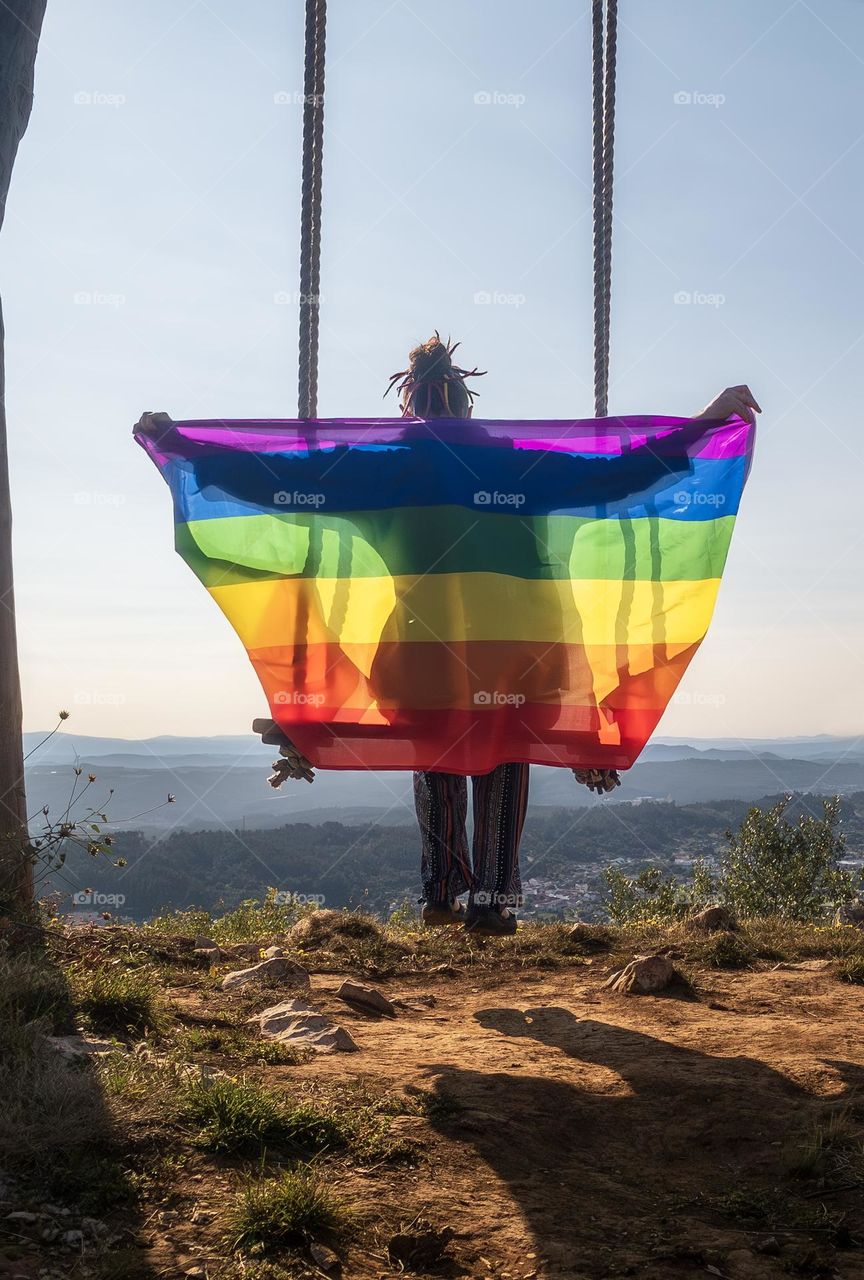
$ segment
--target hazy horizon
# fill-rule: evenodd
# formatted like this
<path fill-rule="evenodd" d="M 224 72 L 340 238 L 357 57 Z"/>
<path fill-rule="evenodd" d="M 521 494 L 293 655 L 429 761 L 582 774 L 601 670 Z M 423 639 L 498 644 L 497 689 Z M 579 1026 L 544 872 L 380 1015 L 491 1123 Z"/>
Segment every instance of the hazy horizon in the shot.
<path fill-rule="evenodd" d="M 119 738 L 244 734 L 267 706 L 238 639 L 174 551 L 169 493 L 131 438 L 131 425 L 146 407 L 181 417 L 291 416 L 295 411 L 302 6 L 267 1 L 239 10 L 225 0 L 119 8 L 105 0 L 51 0 L 37 60 L 35 109 L 14 170 L 1 244 L 18 615 L 26 729 L 51 728 L 61 707 L 72 711 L 68 732 Z M 859 580 L 861 298 L 864 6 L 853 2 L 657 0 L 620 12 L 610 408 L 616 412 L 693 413 L 726 384 L 748 381 L 763 407 L 755 459 L 711 630 L 657 731 L 661 739 L 844 736 L 864 733 L 863 596 Z M 477 411 L 481 417 L 571 417 L 591 414 L 590 4 L 547 0 L 541 5 L 441 0 L 431 15 L 411 0 L 330 0 L 328 31 L 320 408 L 323 415 L 378 416 L 384 387 L 412 343 L 437 328 L 462 340 L 465 360 L 487 370 Z"/>

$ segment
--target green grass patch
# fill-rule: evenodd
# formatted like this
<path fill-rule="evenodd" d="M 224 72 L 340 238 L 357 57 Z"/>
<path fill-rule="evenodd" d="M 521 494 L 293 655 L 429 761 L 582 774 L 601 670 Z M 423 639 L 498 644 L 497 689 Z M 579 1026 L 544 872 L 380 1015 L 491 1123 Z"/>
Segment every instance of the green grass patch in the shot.
<path fill-rule="evenodd" d="M 790 1140 L 783 1152 L 784 1164 L 789 1173 L 801 1178 L 823 1178 L 845 1182 L 851 1178 L 860 1179 L 864 1173 L 864 1127 L 852 1106 L 845 1105 L 827 1108 L 822 1114 L 812 1119 L 802 1134 Z"/>
<path fill-rule="evenodd" d="M 215 1153 L 234 1154 L 250 1154 L 287 1138 L 284 1103 L 279 1095 L 255 1081 L 242 1077 L 236 1080 L 225 1077 L 196 1076 L 182 1079 L 179 1085 L 176 1102 L 176 1116 L 181 1123 L 197 1130 L 196 1142 L 205 1149 Z"/>
<path fill-rule="evenodd" d="M 163 1033 L 168 1021 L 164 1000 L 157 986 L 157 978 L 149 969 L 139 968 L 130 969 L 112 965 L 97 967 L 91 970 L 78 969 L 71 974 L 71 983 L 76 1007 L 95 1032 L 119 1034 L 130 1033 L 141 1035 Z"/>
<path fill-rule="evenodd" d="M 200 1056 L 214 1056 L 229 1057 L 233 1063 L 239 1066 L 263 1065 L 294 1065 L 308 1061 L 312 1051 L 287 1045 L 274 1040 L 265 1040 L 242 1029 L 227 1025 L 218 1025 L 211 1027 L 181 1028 L 172 1041 L 172 1050 L 179 1059 L 188 1061 Z"/>
<path fill-rule="evenodd" d="M 757 959 L 757 953 L 747 936 L 737 932 L 720 931 L 712 934 L 691 948 L 690 953 L 693 961 L 719 969 L 739 970 L 752 967 Z"/>
<path fill-rule="evenodd" d="M 301 1247 L 311 1239 L 323 1236 L 334 1241 L 347 1237 L 354 1219 L 347 1205 L 328 1185 L 317 1171 L 299 1168 L 283 1171 L 278 1177 L 252 1179 L 243 1187 L 228 1215 L 230 1247 L 235 1251 L 261 1253 L 288 1247 Z"/>
<path fill-rule="evenodd" d="M 181 1124 L 197 1129 L 197 1143 L 211 1152 L 228 1154 L 254 1154 L 269 1146 L 293 1146 L 308 1152 L 322 1152 L 344 1147 L 351 1141 L 352 1129 L 343 1116 L 307 1102 L 294 1103 L 279 1092 L 245 1076 L 235 1079 L 224 1076 L 208 1077 L 202 1075 L 181 1077 L 176 1093 L 176 1117 Z"/>

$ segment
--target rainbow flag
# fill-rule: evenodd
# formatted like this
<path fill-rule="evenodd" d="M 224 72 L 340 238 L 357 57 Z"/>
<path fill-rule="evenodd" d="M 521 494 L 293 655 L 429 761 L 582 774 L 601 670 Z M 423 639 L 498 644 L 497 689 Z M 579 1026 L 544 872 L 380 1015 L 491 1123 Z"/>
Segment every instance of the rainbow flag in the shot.
<path fill-rule="evenodd" d="M 261 681 L 273 718 L 315 765 L 323 768 L 422 769 L 479 774 L 510 760 L 562 766 L 630 767 L 651 734 L 709 626 L 751 457 L 754 429 L 737 417 L 719 425 L 655 416 L 576 421 L 409 420 L 187 421 L 137 437 L 167 480 L 174 500 L 176 548 L 235 628 Z"/>

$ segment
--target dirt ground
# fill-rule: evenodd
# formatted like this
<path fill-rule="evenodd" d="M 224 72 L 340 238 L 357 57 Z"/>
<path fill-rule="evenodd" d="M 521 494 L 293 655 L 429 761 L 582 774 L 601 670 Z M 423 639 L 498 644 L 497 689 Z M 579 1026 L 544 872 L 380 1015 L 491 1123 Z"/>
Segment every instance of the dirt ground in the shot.
<path fill-rule="evenodd" d="M 344 975 L 314 975 L 313 994 L 354 1036 L 360 1052 L 321 1057 L 301 1066 L 263 1068 L 264 1077 L 280 1084 L 361 1078 L 399 1094 L 428 1091 L 423 1115 L 396 1116 L 393 1126 L 419 1145 L 417 1164 L 341 1170 L 336 1186 L 369 1223 L 365 1245 L 355 1244 L 344 1257 L 343 1276 L 362 1278 L 393 1275 L 385 1244 L 392 1231 L 421 1219 L 456 1233 L 440 1257 L 419 1268 L 419 1274 L 501 1278 L 639 1276 L 647 1280 L 708 1274 L 736 1280 L 797 1275 L 845 1280 L 864 1278 L 864 1209 L 860 1141 L 851 1173 L 830 1165 L 820 1178 L 790 1172 L 790 1159 L 829 1116 L 864 1116 L 864 1024 L 861 1016 L 862 988 L 838 982 L 819 960 L 748 973 L 706 973 L 696 987 L 658 996 L 621 997 L 602 990 L 608 966 L 600 959 L 575 970 L 393 980 L 376 984 L 388 997 L 406 1001 L 395 1020 L 353 1013 L 333 993 Z"/>

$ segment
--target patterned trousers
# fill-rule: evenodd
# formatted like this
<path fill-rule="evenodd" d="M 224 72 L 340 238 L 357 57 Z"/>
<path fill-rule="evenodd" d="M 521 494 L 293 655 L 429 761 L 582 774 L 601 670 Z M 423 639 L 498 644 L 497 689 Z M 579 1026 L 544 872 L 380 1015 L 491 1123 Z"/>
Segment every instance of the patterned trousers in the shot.
<path fill-rule="evenodd" d="M 518 853 L 528 801 L 529 771 L 528 764 L 502 764 L 489 773 L 472 777 L 474 822 L 472 857 L 469 862 L 467 835 L 467 777 L 436 772 L 414 772 L 415 806 L 422 839 L 421 874 L 426 899 L 444 903 L 470 890 L 476 903 L 512 907 L 522 903 Z"/>

